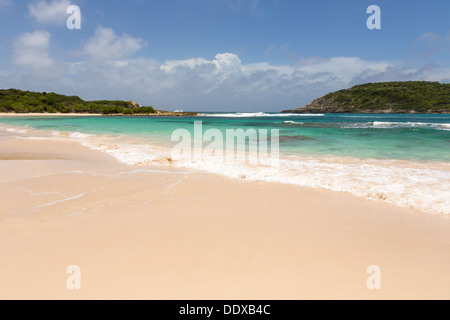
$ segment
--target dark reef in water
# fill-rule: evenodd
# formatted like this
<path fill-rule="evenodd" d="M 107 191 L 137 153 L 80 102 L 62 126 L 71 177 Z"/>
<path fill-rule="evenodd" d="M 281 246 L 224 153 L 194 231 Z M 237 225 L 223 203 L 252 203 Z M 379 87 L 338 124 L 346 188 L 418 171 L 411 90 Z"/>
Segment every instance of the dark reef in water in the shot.
<path fill-rule="evenodd" d="M 294 135 L 296 136 L 280 136 L 279 138 L 280 142 L 285 142 L 302 141 L 307 141 L 316 140 L 312 138 L 311 137 L 299 135 Z"/>

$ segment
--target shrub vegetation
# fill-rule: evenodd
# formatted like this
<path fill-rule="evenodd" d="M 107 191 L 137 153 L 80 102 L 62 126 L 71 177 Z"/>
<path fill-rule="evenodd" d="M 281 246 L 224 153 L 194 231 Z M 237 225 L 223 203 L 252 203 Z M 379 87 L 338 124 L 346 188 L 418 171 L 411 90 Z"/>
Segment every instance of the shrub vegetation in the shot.
<path fill-rule="evenodd" d="M 23 91 L 15 89 L 9 89 L 7 90 L 0 90 L 0 112 L 29 113 L 83 113 L 116 114 L 124 114 L 128 115 L 137 114 L 153 114 L 157 112 L 153 107 L 138 107 L 127 101 L 108 101 L 104 100 L 96 101 L 85 101 L 76 96 L 67 96 L 54 93 L 40 93 L 27 91 Z"/>

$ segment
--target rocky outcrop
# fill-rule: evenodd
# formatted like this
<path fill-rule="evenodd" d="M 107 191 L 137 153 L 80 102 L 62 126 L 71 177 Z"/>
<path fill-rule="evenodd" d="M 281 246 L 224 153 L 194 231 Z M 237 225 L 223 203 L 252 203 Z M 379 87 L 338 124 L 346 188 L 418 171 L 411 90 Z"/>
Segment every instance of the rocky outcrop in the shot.
<path fill-rule="evenodd" d="M 155 116 L 159 116 L 178 117 L 191 117 L 199 115 L 197 114 L 199 113 L 191 112 L 178 112 L 160 111 L 158 110 L 156 114 L 153 115 Z"/>
<path fill-rule="evenodd" d="M 283 113 L 308 114 L 319 114 L 342 113 L 352 113 L 356 112 L 361 113 L 376 113 L 380 114 L 397 113 L 417 113 L 413 110 L 397 110 L 395 111 L 387 106 L 381 109 L 361 109 L 353 105 L 349 106 L 340 105 L 340 104 L 332 99 L 320 98 L 315 100 L 311 103 L 306 106 L 296 109 L 283 111 Z"/>
<path fill-rule="evenodd" d="M 141 107 L 137 102 L 133 101 L 128 101 L 128 105 L 129 104 L 131 108 L 141 108 Z"/>
<path fill-rule="evenodd" d="M 331 93 L 321 98 L 315 100 L 306 106 L 296 109 L 282 111 L 286 113 L 311 114 L 346 113 L 396 113 L 403 114 L 426 113 L 446 114 L 450 113 L 450 84 L 442 84 L 435 82 L 418 82 L 411 81 L 409 82 L 396 82 L 374 83 L 356 86 L 352 88 Z"/>
<path fill-rule="evenodd" d="M 353 106 L 339 106 L 339 103 L 338 103 L 332 99 L 320 98 L 315 100 L 311 103 L 306 106 L 296 109 L 283 111 L 283 113 L 311 114 L 317 113 L 321 114 L 332 113 L 351 113 L 354 108 Z"/>

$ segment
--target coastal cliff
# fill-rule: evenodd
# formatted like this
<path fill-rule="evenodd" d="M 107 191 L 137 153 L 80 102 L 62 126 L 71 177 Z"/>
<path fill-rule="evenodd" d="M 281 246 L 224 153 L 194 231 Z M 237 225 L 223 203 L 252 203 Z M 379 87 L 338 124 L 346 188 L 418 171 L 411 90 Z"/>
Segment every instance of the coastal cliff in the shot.
<path fill-rule="evenodd" d="M 425 113 L 435 113 L 446 114 L 450 113 L 450 84 L 441 84 L 437 82 L 412 81 L 408 82 L 396 82 L 372 83 L 356 86 L 349 89 L 337 91 L 315 100 L 311 103 L 303 107 L 297 109 L 282 111 L 285 113 L 297 113 L 301 114 L 316 113 Z"/>

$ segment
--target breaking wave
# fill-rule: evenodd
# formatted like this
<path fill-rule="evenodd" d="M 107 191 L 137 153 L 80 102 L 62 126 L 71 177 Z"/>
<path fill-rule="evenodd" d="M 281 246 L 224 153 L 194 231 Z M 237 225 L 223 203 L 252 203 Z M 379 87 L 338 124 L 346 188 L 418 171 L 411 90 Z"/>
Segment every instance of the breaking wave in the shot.
<path fill-rule="evenodd" d="M 260 112 L 258 113 L 215 113 L 207 114 L 209 113 L 200 114 L 197 116 L 206 117 L 214 117 L 235 118 L 241 118 L 262 117 L 322 117 L 326 115 L 324 114 L 301 114 L 281 113 L 277 114 Z"/>
<path fill-rule="evenodd" d="M 192 169 L 214 173 L 234 178 L 256 181 L 276 182 L 348 193 L 368 199 L 386 202 L 402 207 L 409 208 L 432 214 L 450 214 L 450 164 L 445 162 L 430 162 L 426 163 L 400 160 L 381 160 L 369 159 L 363 160 L 355 158 L 334 156 L 316 156 L 282 155 L 280 161 L 270 161 L 261 165 L 252 165 L 244 161 L 240 163 L 229 164 L 209 158 L 190 161 L 173 157 L 171 148 L 162 146 L 150 145 L 144 140 L 131 140 L 126 137 L 116 137 L 92 135 L 76 132 L 65 132 L 51 131 L 44 135 L 42 131 L 29 130 L 26 139 L 51 139 L 77 141 L 87 147 L 110 155 L 122 163 L 133 166 L 173 166 L 186 169 Z"/>

